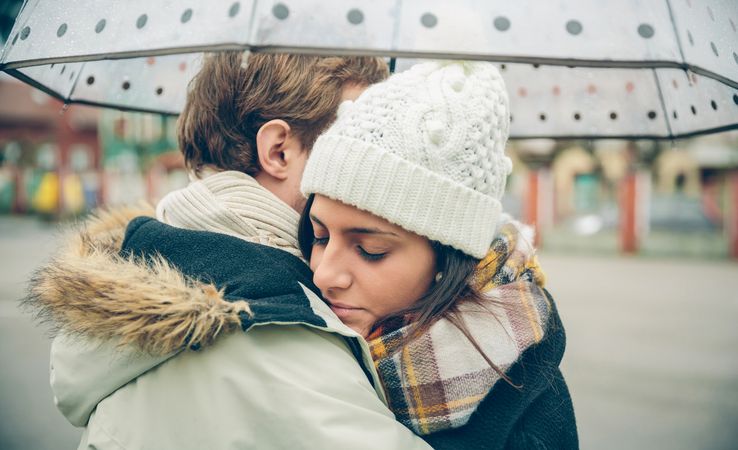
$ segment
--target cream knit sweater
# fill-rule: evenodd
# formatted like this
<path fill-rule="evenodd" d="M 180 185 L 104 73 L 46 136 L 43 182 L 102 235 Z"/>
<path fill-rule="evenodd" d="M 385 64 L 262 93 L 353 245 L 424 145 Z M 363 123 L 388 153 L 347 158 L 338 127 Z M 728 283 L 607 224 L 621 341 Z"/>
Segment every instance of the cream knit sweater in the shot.
<path fill-rule="evenodd" d="M 301 258 L 297 240 L 297 231 L 300 216 L 297 212 L 261 185 L 252 177 L 241 172 L 205 170 L 200 178 L 195 179 L 186 187 L 167 194 L 157 205 L 157 219 L 165 223 L 180 228 L 203 231 L 209 231 L 226 234 L 251 242 L 278 248 Z"/>

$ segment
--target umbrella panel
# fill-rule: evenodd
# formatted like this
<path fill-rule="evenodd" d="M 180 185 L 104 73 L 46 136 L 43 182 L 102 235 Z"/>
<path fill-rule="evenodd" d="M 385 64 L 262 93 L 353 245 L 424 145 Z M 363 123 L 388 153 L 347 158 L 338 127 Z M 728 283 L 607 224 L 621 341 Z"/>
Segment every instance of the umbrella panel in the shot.
<path fill-rule="evenodd" d="M 738 91 L 710 78 L 676 69 L 627 69 L 577 68 L 496 63 L 505 79 L 511 103 L 511 137 L 516 138 L 551 137 L 555 138 L 576 137 L 636 137 L 673 138 L 738 127 Z M 98 105 L 128 110 L 178 114 L 184 106 L 187 84 L 200 68 L 203 54 L 195 53 L 108 61 L 94 61 L 29 67 L 10 71 L 21 77 L 36 80 L 41 88 L 68 102 Z M 399 59 L 396 65 L 397 71 L 405 70 L 419 60 Z"/>

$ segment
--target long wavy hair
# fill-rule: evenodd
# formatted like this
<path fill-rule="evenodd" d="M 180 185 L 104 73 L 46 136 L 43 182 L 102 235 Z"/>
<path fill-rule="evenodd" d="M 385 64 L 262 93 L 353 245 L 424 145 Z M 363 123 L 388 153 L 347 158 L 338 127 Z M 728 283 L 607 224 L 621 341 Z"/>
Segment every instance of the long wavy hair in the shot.
<path fill-rule="evenodd" d="M 471 334 L 459 313 L 458 306 L 463 302 L 474 302 L 483 306 L 493 301 L 492 299 L 484 298 L 478 287 L 478 283 L 474 276 L 480 260 L 451 247 L 432 240 L 431 245 L 436 258 L 436 271 L 444 274 L 440 279 L 432 283 L 427 292 L 409 307 L 383 318 L 374 325 L 373 329 L 399 321 L 410 322 L 410 329 L 400 347 L 406 346 L 427 331 L 437 321 L 444 318 L 459 329 L 495 372 L 514 387 L 519 388 L 507 376 L 486 354 Z M 311 257 L 314 240 L 314 229 L 308 216 L 314 200 L 314 194 L 309 196 L 300 219 L 298 231 L 298 243 L 304 258 L 309 261 Z M 494 316 L 493 311 L 485 309 Z"/>

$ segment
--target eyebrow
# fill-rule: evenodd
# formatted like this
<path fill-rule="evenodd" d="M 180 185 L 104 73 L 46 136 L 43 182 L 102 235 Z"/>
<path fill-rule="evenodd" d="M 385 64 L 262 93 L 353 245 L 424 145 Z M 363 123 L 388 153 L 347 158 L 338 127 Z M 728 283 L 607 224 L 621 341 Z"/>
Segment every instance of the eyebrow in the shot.
<path fill-rule="evenodd" d="M 390 231 L 386 231 L 376 228 L 354 227 L 343 230 L 344 233 L 357 234 L 372 234 L 391 235 L 399 238 L 399 235 L 395 233 Z M 311 214 L 310 213 L 309 217 L 321 226 L 327 228 L 315 215 Z"/>

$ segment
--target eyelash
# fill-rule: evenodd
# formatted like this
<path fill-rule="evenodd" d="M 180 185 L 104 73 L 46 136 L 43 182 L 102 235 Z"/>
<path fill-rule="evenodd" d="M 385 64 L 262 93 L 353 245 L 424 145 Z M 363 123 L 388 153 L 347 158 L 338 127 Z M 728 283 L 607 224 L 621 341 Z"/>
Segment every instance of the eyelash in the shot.
<path fill-rule="evenodd" d="M 386 253 L 377 253 L 377 254 L 366 252 L 361 246 L 357 246 L 357 248 L 361 257 L 370 262 L 374 262 L 378 261 L 382 259 L 386 256 Z"/>
<path fill-rule="evenodd" d="M 364 259 L 369 262 L 375 262 L 380 260 L 384 258 L 388 253 L 370 253 L 365 250 L 360 246 L 356 246 L 360 256 Z M 313 246 L 322 246 L 326 245 L 329 239 L 328 237 L 321 238 L 317 237 L 314 237 L 313 242 Z"/>

